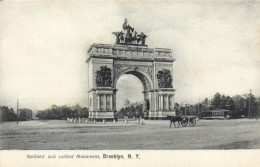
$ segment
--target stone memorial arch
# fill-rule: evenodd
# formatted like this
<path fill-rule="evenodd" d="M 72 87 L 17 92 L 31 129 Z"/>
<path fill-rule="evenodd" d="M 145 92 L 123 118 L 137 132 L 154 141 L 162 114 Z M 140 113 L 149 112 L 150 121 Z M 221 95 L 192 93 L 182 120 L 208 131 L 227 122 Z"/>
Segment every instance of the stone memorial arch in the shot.
<path fill-rule="evenodd" d="M 149 48 L 145 43 L 146 36 L 143 32 L 139 34 L 129 25 L 126 19 L 123 25 L 123 31 L 119 32 L 112 32 L 116 37 L 116 42 L 114 45 L 108 44 L 92 44 L 88 51 L 87 63 L 88 65 L 88 95 L 89 117 L 93 119 L 114 119 L 116 110 L 116 85 L 119 78 L 125 74 L 131 74 L 139 78 L 144 87 L 143 110 L 146 119 L 162 119 L 169 115 L 175 115 L 174 108 L 174 94 L 175 90 L 172 85 L 173 75 L 173 64 L 174 60 L 170 49 L 160 48 Z"/>

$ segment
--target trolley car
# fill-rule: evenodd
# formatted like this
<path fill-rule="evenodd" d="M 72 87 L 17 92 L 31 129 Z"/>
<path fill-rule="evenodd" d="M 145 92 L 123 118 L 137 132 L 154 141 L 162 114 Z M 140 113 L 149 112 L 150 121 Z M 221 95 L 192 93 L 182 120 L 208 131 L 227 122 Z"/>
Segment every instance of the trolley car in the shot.
<path fill-rule="evenodd" d="M 203 111 L 202 116 L 204 119 L 222 119 L 229 118 L 230 116 L 230 111 L 228 110 L 220 109 L 216 109 L 218 110 L 213 110 Z"/>

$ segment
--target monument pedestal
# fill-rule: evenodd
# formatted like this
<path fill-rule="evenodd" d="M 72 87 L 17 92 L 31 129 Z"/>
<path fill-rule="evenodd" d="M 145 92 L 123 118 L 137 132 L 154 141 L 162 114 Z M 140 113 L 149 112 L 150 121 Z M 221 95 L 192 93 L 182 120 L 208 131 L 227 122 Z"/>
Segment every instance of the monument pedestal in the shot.
<path fill-rule="evenodd" d="M 90 101 L 89 118 L 92 119 L 114 119 L 115 117 L 115 91 L 117 90 L 109 87 L 98 87 L 100 88 L 91 89 L 93 90 L 89 91 Z M 92 103 L 94 104 L 91 104 Z"/>
<path fill-rule="evenodd" d="M 174 110 L 174 94 L 175 90 L 172 88 L 161 88 L 153 92 L 153 96 L 157 97 L 151 100 L 154 100 L 153 104 L 157 104 L 152 107 L 152 110 L 150 110 L 145 113 L 146 119 L 164 119 L 169 115 L 175 116 L 176 114 Z"/>
<path fill-rule="evenodd" d="M 89 117 L 90 119 L 94 119 L 98 120 L 101 119 L 99 120 L 107 119 L 105 120 L 109 119 L 113 120 L 115 117 L 114 111 L 91 111 L 93 112 L 89 112 Z"/>

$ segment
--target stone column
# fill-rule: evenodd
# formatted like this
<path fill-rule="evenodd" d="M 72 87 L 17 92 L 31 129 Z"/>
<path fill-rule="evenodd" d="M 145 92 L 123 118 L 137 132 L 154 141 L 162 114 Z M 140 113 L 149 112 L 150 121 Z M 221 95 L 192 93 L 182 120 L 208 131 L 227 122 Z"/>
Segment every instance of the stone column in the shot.
<path fill-rule="evenodd" d="M 143 92 L 144 94 L 144 98 L 143 107 L 143 111 L 146 111 L 147 110 L 146 105 L 146 96 L 145 92 Z"/>
<path fill-rule="evenodd" d="M 106 94 L 104 94 L 103 97 L 103 109 L 106 110 Z"/>
<path fill-rule="evenodd" d="M 160 99 L 161 95 L 158 95 L 158 110 L 162 109 L 161 108 L 160 100 L 162 99 Z"/>
<path fill-rule="evenodd" d="M 169 110 L 169 98 L 168 100 L 169 96 L 167 94 L 165 100 L 166 100 L 165 104 L 166 103 L 165 109 L 168 110 Z"/>
<path fill-rule="evenodd" d="M 109 95 L 107 95 L 109 94 L 105 95 L 105 99 L 106 103 L 105 109 L 106 111 L 109 110 L 109 106 L 110 108 L 109 104 L 110 100 L 109 102 Z"/>
<path fill-rule="evenodd" d="M 100 104 L 101 100 L 100 102 L 100 96 L 101 95 L 97 94 L 97 110 L 99 111 L 101 107 Z"/>
<path fill-rule="evenodd" d="M 172 110 L 174 109 L 173 105 L 174 107 L 173 102 L 172 98 L 173 100 L 173 95 L 170 95 L 169 98 L 169 105 L 170 103 L 169 109 Z"/>
<path fill-rule="evenodd" d="M 113 107 L 112 105 L 113 110 L 116 110 L 116 94 L 113 94 Z"/>
<path fill-rule="evenodd" d="M 159 101 L 157 99 L 156 92 L 152 92 L 151 94 L 153 98 L 152 103 L 151 101 L 151 105 L 153 105 L 152 109 L 155 111 L 158 111 L 158 105 L 157 101 Z"/>
<path fill-rule="evenodd" d="M 161 96 L 161 110 L 164 110 L 164 102 L 163 93 Z"/>
<path fill-rule="evenodd" d="M 163 106 L 162 109 L 165 110 L 166 110 L 166 106 L 165 99 L 166 101 L 165 96 L 166 95 L 162 95 L 162 102 L 163 100 L 162 105 Z"/>
<path fill-rule="evenodd" d="M 104 106 L 103 99 L 103 94 L 101 94 L 100 97 L 100 110 L 103 110 L 103 104 Z"/>
<path fill-rule="evenodd" d="M 159 105 L 158 101 L 158 97 L 154 92 L 154 100 L 155 106 L 154 110 L 157 111 L 158 111 L 159 106 L 157 105 Z"/>
<path fill-rule="evenodd" d="M 174 109 L 175 103 L 174 105 L 175 102 L 174 97 L 174 93 L 172 96 L 172 110 L 174 110 Z"/>
<path fill-rule="evenodd" d="M 110 99 L 110 110 L 113 110 L 113 95 L 109 95 Z"/>

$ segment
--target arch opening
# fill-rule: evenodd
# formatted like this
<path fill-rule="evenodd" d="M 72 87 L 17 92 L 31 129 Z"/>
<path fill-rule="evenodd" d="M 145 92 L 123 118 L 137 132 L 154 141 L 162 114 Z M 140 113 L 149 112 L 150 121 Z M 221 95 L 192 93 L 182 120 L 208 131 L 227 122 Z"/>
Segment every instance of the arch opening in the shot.
<path fill-rule="evenodd" d="M 143 95 L 144 87 L 141 81 L 136 76 L 129 74 L 123 74 L 119 79 L 116 85 L 117 92 L 116 95 L 117 96 L 116 101 L 116 108 L 118 112 L 121 108 L 126 107 L 126 105 L 143 102 Z"/>
<path fill-rule="evenodd" d="M 152 79 L 150 77 L 149 78 L 147 74 L 139 70 L 133 69 L 135 70 L 131 69 L 128 69 L 124 70 L 119 74 L 115 77 L 114 82 L 114 88 L 116 88 L 116 85 L 118 80 L 122 75 L 127 74 L 131 74 L 138 78 L 141 82 L 143 85 L 145 93 L 146 92 L 147 92 L 152 89 L 153 89 Z"/>
<path fill-rule="evenodd" d="M 122 117 L 124 113 L 125 115 L 123 116 L 127 116 L 131 118 L 133 117 L 137 117 L 144 116 L 144 112 L 149 111 L 151 107 L 150 106 L 150 102 L 151 104 L 149 97 L 147 93 L 151 88 L 151 86 L 149 80 L 145 75 L 140 72 L 136 71 L 123 71 L 122 74 L 115 78 L 115 83 L 114 85 L 117 90 L 116 97 L 116 102 L 117 116 Z"/>

